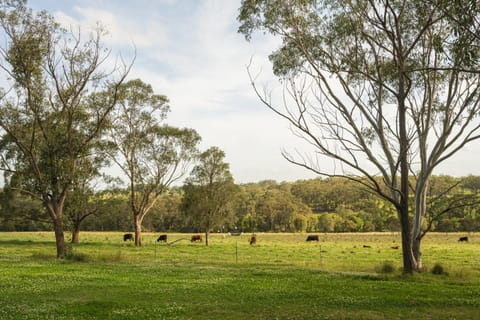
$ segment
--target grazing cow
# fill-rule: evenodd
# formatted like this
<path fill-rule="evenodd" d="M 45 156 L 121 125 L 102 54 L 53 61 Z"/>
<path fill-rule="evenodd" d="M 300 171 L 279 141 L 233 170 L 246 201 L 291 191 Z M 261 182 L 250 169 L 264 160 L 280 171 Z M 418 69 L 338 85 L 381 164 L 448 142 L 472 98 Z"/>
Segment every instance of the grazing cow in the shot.
<path fill-rule="evenodd" d="M 363 245 L 363 248 L 371 248 L 371 246 L 369 245 Z"/>
<path fill-rule="evenodd" d="M 123 235 L 123 240 L 126 241 L 128 240 L 133 241 L 133 234 L 129 233 Z"/>
<path fill-rule="evenodd" d="M 257 240 L 255 235 L 251 237 L 250 241 L 250 245 L 255 245 Z"/>
<path fill-rule="evenodd" d="M 202 242 L 202 236 L 200 235 L 192 235 L 191 238 L 191 242 Z"/>
<path fill-rule="evenodd" d="M 317 241 L 318 243 L 319 239 L 318 235 L 308 235 L 306 241 L 308 242 L 313 241 Z"/>
<path fill-rule="evenodd" d="M 460 237 L 458 241 L 461 242 L 468 242 L 468 237 L 466 236 L 462 237 Z"/>
<path fill-rule="evenodd" d="M 167 240 L 167 235 L 165 234 L 163 234 L 159 236 L 157 240 L 157 242 L 165 242 L 166 244 Z"/>
<path fill-rule="evenodd" d="M 399 249 L 399 248 L 398 244 L 397 246 L 393 246 L 390 248 L 397 250 L 395 249 Z"/>

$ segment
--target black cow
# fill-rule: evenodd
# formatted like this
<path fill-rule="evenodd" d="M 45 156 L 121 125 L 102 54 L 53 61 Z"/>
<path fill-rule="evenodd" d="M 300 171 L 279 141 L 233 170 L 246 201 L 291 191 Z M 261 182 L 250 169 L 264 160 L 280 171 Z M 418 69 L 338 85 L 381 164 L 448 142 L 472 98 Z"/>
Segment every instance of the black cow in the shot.
<path fill-rule="evenodd" d="M 163 234 L 159 236 L 157 240 L 157 242 L 165 242 L 166 244 L 167 240 L 167 235 L 165 234 Z"/>
<path fill-rule="evenodd" d="M 256 237 L 257 236 L 252 236 L 250 240 L 250 245 L 255 245 L 257 240 Z"/>
<path fill-rule="evenodd" d="M 462 237 L 460 237 L 458 241 L 461 242 L 468 242 L 468 237 L 466 236 Z"/>
<path fill-rule="evenodd" d="M 191 238 L 191 242 L 202 242 L 202 236 L 200 235 L 192 235 Z"/>
<path fill-rule="evenodd" d="M 308 242 L 313 241 L 317 241 L 318 243 L 319 239 L 318 235 L 308 235 L 306 241 Z"/>
<path fill-rule="evenodd" d="M 129 233 L 123 235 L 123 240 L 126 241 L 128 240 L 133 241 L 133 234 Z"/>

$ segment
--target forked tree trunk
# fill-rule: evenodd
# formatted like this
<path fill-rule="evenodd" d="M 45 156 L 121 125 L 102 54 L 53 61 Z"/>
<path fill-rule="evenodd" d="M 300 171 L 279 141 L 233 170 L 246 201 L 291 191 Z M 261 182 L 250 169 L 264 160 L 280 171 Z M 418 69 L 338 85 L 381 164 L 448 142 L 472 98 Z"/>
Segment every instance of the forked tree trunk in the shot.
<path fill-rule="evenodd" d="M 412 251 L 416 264 L 416 271 L 421 271 L 423 267 L 422 263 L 421 254 L 422 227 L 426 211 L 426 186 L 427 186 L 426 182 L 420 182 L 417 186 L 415 196 L 415 210 L 414 221 L 411 234 L 412 242 Z"/>
<path fill-rule="evenodd" d="M 421 256 L 421 238 L 419 237 L 417 237 L 412 240 L 412 253 L 415 264 L 415 271 L 419 271 L 418 272 L 422 271 L 423 267 Z"/>

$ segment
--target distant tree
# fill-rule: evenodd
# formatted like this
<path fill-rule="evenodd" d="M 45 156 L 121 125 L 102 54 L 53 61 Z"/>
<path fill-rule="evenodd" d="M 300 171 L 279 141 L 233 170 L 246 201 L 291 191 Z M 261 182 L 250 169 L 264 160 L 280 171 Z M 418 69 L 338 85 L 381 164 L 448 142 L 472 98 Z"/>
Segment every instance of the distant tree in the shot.
<path fill-rule="evenodd" d="M 333 215 L 329 214 L 323 213 L 325 214 L 320 214 L 318 217 L 318 229 L 319 231 L 327 233 L 328 232 L 333 232 L 335 229 L 335 221 L 332 216 Z"/>
<path fill-rule="evenodd" d="M 251 184 L 249 185 L 242 185 L 236 197 L 236 201 L 235 208 L 237 218 L 240 222 L 242 231 L 247 231 L 256 232 L 258 225 L 258 218 L 256 210 L 256 205 L 263 192 L 261 188 L 256 185 Z"/>
<path fill-rule="evenodd" d="M 62 258 L 66 256 L 66 249 L 64 235 L 64 206 L 69 191 L 78 174 L 78 162 L 88 156 L 92 149 L 96 145 L 105 126 L 106 120 L 116 102 L 119 85 L 123 82 L 129 68 L 122 63 L 120 69 L 116 64 L 110 72 L 106 67 L 110 51 L 102 47 L 101 38 L 105 33 L 100 29 L 95 30 L 87 40 L 83 40 L 80 33 L 70 32 L 60 27 L 47 12 L 34 13 L 25 6 L 26 1 L 1 0 L 0 5 L 0 27 L 4 38 L 3 45 L 0 49 L 1 60 L 0 65 L 5 77 L 3 83 L 7 83 L 11 87 L 1 90 L 0 111 L 0 127 L 2 131 L 0 146 L 2 169 L 5 173 L 5 182 L 8 187 L 13 188 L 40 200 L 45 208 L 52 223 L 55 233 L 57 257 Z"/>
<path fill-rule="evenodd" d="M 157 218 L 154 223 L 154 230 L 159 231 L 181 231 L 184 227 L 185 223 L 182 219 L 181 210 L 181 206 L 182 196 L 179 190 L 170 190 L 165 193 L 161 196 L 156 205 L 158 213 Z"/>
<path fill-rule="evenodd" d="M 160 197 L 172 183 L 179 180 L 184 176 L 191 161 L 195 158 L 200 137 L 194 129 L 180 129 L 163 124 L 169 110 L 168 99 L 162 95 L 155 94 L 152 87 L 138 79 L 129 81 L 119 86 L 118 99 L 112 114 L 112 124 L 109 136 L 110 143 L 116 147 L 115 152 L 109 153 L 112 159 L 127 177 L 130 194 L 130 207 L 132 212 L 135 231 L 135 246 L 141 246 L 142 221 Z"/>
<path fill-rule="evenodd" d="M 206 245 L 208 246 L 209 242 L 209 235 L 211 230 L 216 227 L 221 227 L 227 220 L 232 218 L 234 205 L 234 198 L 239 190 L 235 184 L 229 169 L 229 164 L 224 161 L 225 153 L 217 147 L 211 147 L 199 155 L 199 162 L 193 169 L 183 188 L 184 194 L 182 208 L 194 226 L 205 232 Z"/>
<path fill-rule="evenodd" d="M 89 201 L 92 201 L 98 214 L 95 215 L 95 219 L 85 219 L 82 223 L 82 229 L 94 231 L 132 231 L 133 227 L 131 221 L 131 211 L 129 207 L 129 193 L 125 190 L 117 190 L 113 189 L 111 190 L 103 190 L 95 193 L 91 197 Z"/>
<path fill-rule="evenodd" d="M 67 218 L 72 229 L 72 236 L 71 243 L 79 243 L 79 237 L 82 223 L 89 217 L 93 215 L 99 214 L 98 206 L 95 200 L 92 182 L 100 176 L 99 167 L 95 167 L 88 157 L 86 161 L 82 161 L 80 172 L 72 185 L 70 192 L 70 196 L 66 199 L 64 211 L 65 211 L 65 217 Z M 104 161 L 98 161 L 99 165 Z"/>
<path fill-rule="evenodd" d="M 477 176 L 470 175 L 464 178 L 461 184 L 462 184 L 463 188 L 471 190 L 471 192 L 476 193 L 480 190 L 480 177 L 478 176 Z"/>
<path fill-rule="evenodd" d="M 457 227 L 455 224 L 455 222 L 450 219 L 442 219 L 437 222 L 437 223 L 434 230 L 437 232 L 453 232 L 457 231 Z"/>
<path fill-rule="evenodd" d="M 295 132 L 315 148 L 315 156 L 283 154 L 289 161 L 327 177 L 339 176 L 358 182 L 391 203 L 396 208 L 401 228 L 403 271 L 409 273 L 422 270 L 421 241 L 424 235 L 424 221 L 427 210 L 427 191 L 431 176 L 436 168 L 468 144 L 480 138 L 479 111 L 480 78 L 478 74 L 480 63 L 478 30 L 480 6 L 472 0 L 449 1 L 441 0 L 428 1 L 382 0 L 375 1 L 255 0 L 243 0 L 239 11 L 240 31 L 249 39 L 254 32 L 259 30 L 281 38 L 281 47 L 270 55 L 274 72 L 283 81 L 286 93 L 279 105 L 268 94 L 258 89 L 253 74 L 251 80 L 259 97 L 264 104 L 289 123 Z M 321 159 L 330 159 L 336 164 L 333 170 L 321 165 Z"/>
<path fill-rule="evenodd" d="M 45 214 L 45 210 L 40 200 L 31 196 L 9 188 L 7 187 L 0 192 L 0 231 L 36 231 L 51 230 L 51 220 Z"/>

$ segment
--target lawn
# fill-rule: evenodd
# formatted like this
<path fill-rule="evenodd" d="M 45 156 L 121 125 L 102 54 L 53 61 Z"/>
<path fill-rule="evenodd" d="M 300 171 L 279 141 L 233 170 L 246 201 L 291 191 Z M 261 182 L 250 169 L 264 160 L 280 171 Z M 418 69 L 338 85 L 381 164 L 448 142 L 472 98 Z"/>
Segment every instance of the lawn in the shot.
<path fill-rule="evenodd" d="M 393 248 L 399 244 L 399 234 L 321 234 L 319 243 L 305 243 L 306 234 L 257 234 L 258 244 L 252 247 L 248 243 L 248 235 L 233 237 L 214 234 L 209 247 L 199 243 L 191 244 L 185 234 L 168 234 L 169 242 L 183 239 L 171 245 L 157 244 L 155 234 L 144 234 L 144 247 L 136 248 L 129 242 L 123 242 L 121 233 L 81 233 L 81 243 L 72 247 L 72 257 L 61 262 L 56 259 L 53 233 L 0 233 L 0 319 L 446 319 L 478 319 L 480 312 L 480 234 L 471 234 L 469 243 L 458 243 L 458 234 L 431 234 L 424 240 L 423 253 L 426 272 L 407 277 L 400 274 L 401 251 Z M 434 275 L 427 271 L 435 264 L 441 264 L 447 274 Z M 379 272 L 387 260 L 393 266 L 396 272 L 386 274 Z"/>

